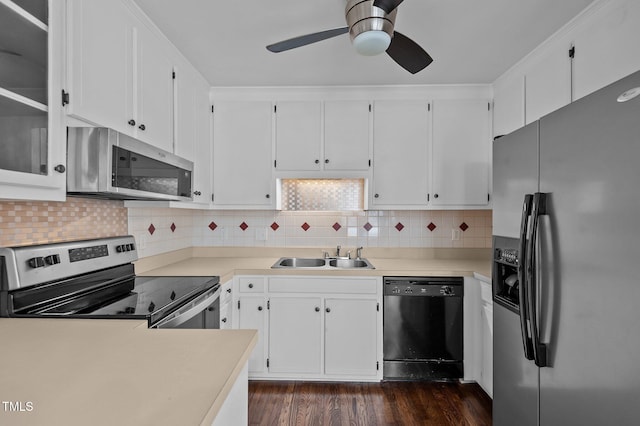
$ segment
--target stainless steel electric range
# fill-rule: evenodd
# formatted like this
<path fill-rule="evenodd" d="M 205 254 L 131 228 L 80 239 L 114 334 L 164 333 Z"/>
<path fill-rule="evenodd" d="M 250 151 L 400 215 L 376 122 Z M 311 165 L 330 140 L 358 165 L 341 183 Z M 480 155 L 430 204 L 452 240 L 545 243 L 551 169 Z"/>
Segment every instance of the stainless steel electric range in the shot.
<path fill-rule="evenodd" d="M 132 236 L 118 237 L 19 247 L 0 248 L 0 316 L 7 317 L 129 319 L 146 319 L 150 328 L 219 328 L 219 277 L 214 276 L 204 277 L 143 277 L 135 275 L 133 262 L 138 259 L 136 242 Z"/>

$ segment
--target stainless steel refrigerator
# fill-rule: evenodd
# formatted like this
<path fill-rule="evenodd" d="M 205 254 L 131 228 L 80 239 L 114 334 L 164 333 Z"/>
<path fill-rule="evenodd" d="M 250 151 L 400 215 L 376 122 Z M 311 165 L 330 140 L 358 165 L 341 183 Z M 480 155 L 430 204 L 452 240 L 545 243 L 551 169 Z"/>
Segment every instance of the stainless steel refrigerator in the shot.
<path fill-rule="evenodd" d="M 640 421 L 640 96 L 633 97 L 640 89 L 640 71 L 493 142 L 494 208 L 493 214 L 494 250 L 493 289 L 494 293 L 494 396 L 493 417 L 495 425 L 637 425 Z"/>

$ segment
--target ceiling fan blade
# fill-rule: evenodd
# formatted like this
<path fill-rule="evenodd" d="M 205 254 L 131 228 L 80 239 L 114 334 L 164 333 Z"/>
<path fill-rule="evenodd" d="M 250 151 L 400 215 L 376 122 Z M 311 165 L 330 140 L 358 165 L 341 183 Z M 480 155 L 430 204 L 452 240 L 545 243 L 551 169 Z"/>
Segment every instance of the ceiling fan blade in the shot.
<path fill-rule="evenodd" d="M 394 31 L 394 36 L 389 46 L 386 51 L 391 58 L 402 67 L 411 73 L 414 74 L 426 68 L 433 60 L 430 55 L 415 42 L 397 31 Z"/>
<path fill-rule="evenodd" d="M 314 33 L 296 37 L 276 43 L 266 46 L 269 51 L 276 53 L 285 51 L 310 44 L 334 37 L 340 35 L 347 33 L 349 31 L 349 27 L 341 27 L 343 28 L 338 28 Z"/>
<path fill-rule="evenodd" d="M 388 15 L 390 13 L 394 10 L 404 1 L 402 0 L 375 0 L 373 4 L 373 6 L 383 9 Z"/>

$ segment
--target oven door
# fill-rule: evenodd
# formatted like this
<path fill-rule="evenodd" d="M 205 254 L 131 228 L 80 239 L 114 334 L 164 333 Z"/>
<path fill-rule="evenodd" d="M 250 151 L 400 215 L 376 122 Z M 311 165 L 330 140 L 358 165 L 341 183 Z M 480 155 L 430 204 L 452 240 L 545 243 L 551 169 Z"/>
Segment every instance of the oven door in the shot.
<path fill-rule="evenodd" d="M 220 329 L 220 307 L 219 303 L 220 289 L 218 285 L 216 287 L 199 296 L 151 326 L 150 328 L 172 328 L 195 329 Z"/>

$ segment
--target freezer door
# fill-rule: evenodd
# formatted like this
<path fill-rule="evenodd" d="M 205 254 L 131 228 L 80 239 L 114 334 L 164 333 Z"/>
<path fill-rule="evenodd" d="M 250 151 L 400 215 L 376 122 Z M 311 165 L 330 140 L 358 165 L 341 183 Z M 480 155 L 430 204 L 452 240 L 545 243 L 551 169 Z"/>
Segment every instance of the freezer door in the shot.
<path fill-rule="evenodd" d="M 640 86 L 640 71 L 544 118 L 540 121 L 540 191 L 548 194 L 548 216 L 543 216 L 540 231 L 540 305 L 543 342 L 548 344 L 548 367 L 540 368 L 540 425 L 574 424 L 579 425 L 611 424 L 620 425 L 638 424 L 640 416 L 640 375 L 637 370 L 640 359 L 640 291 L 638 267 L 640 256 L 640 166 L 640 97 L 621 103 L 616 101 L 619 95 L 629 89 Z"/>
<path fill-rule="evenodd" d="M 538 191 L 538 121 L 494 141 L 493 150 L 493 235 L 515 238 L 519 237 L 521 213 L 525 194 L 531 194 Z"/>
<path fill-rule="evenodd" d="M 538 370 L 533 361 L 528 360 L 524 357 L 520 325 L 518 314 L 494 302 L 493 314 L 494 330 L 494 343 L 493 352 L 494 356 L 493 397 L 493 425 L 498 426 L 538 426 Z"/>

